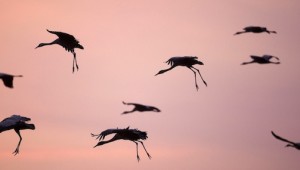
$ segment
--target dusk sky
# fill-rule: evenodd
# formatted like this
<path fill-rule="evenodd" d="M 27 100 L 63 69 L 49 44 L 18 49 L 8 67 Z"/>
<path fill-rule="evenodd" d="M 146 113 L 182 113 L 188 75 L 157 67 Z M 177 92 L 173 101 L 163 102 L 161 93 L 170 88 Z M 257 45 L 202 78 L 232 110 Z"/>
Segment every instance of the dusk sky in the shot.
<path fill-rule="evenodd" d="M 25 0 L 0 0 L 0 20 L 1 26 L 0 37 L 0 72 L 18 75 L 22 74 L 23 78 L 15 78 L 13 89 L 6 88 L 0 81 L 1 120 L 14 114 L 30 117 L 37 128 L 33 130 L 25 130 L 21 132 L 23 139 L 18 156 L 12 154 L 19 140 L 17 135 L 13 130 L 0 133 L 0 169 L 15 170 L 25 169 L 32 170 L 45 170 L 62 169 L 66 170 L 99 169 L 112 170 L 116 169 L 145 170 L 164 169 L 181 170 L 185 169 L 194 170 L 300 170 L 300 151 L 293 148 L 286 148 L 285 143 L 274 138 L 271 134 L 271 130 L 283 137 L 296 142 L 300 142 L 300 104 L 299 54 L 300 35 L 300 0 L 168 0 L 55 0 L 47 1 Z M 110 128 L 126 128 L 127 126 L 148 132 L 148 139 L 143 142 L 153 159 L 149 160 L 140 144 L 139 150 L 141 161 L 137 163 L 135 143 L 122 140 L 95 148 L 97 141 L 89 133 L 97 133 Z M 40 43 L 51 42 L 58 37 L 49 33 L 45 29 L 64 32 L 74 35 L 85 49 L 76 49 L 79 71 L 72 73 L 72 55 L 57 44 L 34 49 Z M 195 89 L 194 74 L 188 68 L 180 67 L 161 75 L 154 76 L 159 70 L 169 68 L 166 62 L 172 56 L 197 56 L 205 64 L 194 66 L 199 69 L 208 86 L 206 87 L 198 76 L 199 91 Z M 272 64 L 262 65 L 257 64 L 241 65 L 242 62 L 251 60 L 250 55 L 260 56 L 266 54 L 273 55 L 280 58 L 281 65 Z M 162 112 L 137 112 L 126 115 L 120 115 L 124 110 L 132 110 L 132 106 L 123 105 L 122 101 L 139 103 L 158 107 Z M 278 34 L 256 34 L 250 33 L 233 36 L 235 32 L 240 31 L 247 26 L 263 26 L 271 30 L 276 30 Z M 104 138 L 110 139 L 113 135 Z"/>

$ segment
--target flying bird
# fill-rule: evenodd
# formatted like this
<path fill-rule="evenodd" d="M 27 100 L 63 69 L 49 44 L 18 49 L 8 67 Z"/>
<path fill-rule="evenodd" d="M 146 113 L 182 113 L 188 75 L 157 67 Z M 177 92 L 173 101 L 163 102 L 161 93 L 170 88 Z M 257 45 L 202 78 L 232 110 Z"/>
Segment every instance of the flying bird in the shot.
<path fill-rule="evenodd" d="M 123 101 L 123 104 L 126 105 L 132 105 L 134 106 L 133 110 L 129 111 L 125 111 L 121 114 L 126 114 L 131 113 L 136 111 L 143 112 L 148 111 L 159 112 L 161 111 L 157 108 L 153 106 L 149 106 L 135 103 L 127 103 Z"/>
<path fill-rule="evenodd" d="M 204 84 L 207 86 L 207 84 L 204 80 L 200 73 L 200 71 L 196 68 L 192 66 L 197 64 L 202 65 L 204 64 L 202 62 L 197 60 L 198 57 L 194 56 L 180 56 L 178 57 L 173 57 L 171 58 L 167 61 L 165 62 L 169 65 L 171 65 L 171 67 L 167 69 L 161 70 L 154 76 L 161 74 L 165 73 L 165 72 L 169 71 L 178 66 L 184 66 L 190 69 L 194 73 L 195 77 L 195 85 L 197 90 L 199 89 L 198 86 L 196 78 L 196 72 L 193 70 L 196 70 L 199 74 Z"/>
<path fill-rule="evenodd" d="M 5 86 L 9 88 L 13 88 L 13 81 L 14 77 L 24 77 L 21 75 L 12 75 L 4 73 L 0 73 L 0 80 L 1 78 Z"/>
<path fill-rule="evenodd" d="M 276 33 L 278 32 L 274 31 L 269 31 L 266 27 L 254 26 L 247 26 L 249 27 L 246 27 L 243 29 L 244 31 L 237 32 L 233 35 L 237 35 L 239 34 L 252 32 L 253 33 L 258 33 L 267 32 L 268 34 L 273 33 L 277 34 Z"/>
<path fill-rule="evenodd" d="M 47 43 L 41 43 L 35 48 L 44 47 L 42 46 L 57 44 L 61 46 L 73 54 L 73 72 L 74 74 L 75 64 L 78 72 L 79 67 L 78 66 L 76 57 L 75 48 L 83 49 L 85 48 L 81 45 L 80 45 L 78 40 L 76 40 L 74 36 L 63 32 L 51 31 L 50 31 L 47 29 L 48 32 L 54 34 L 58 36 L 58 39 L 54 40 L 53 42 Z"/>
<path fill-rule="evenodd" d="M 266 64 L 270 64 L 268 63 L 276 64 L 280 64 L 280 62 L 275 62 L 271 61 L 272 58 L 274 58 L 278 61 L 279 61 L 279 58 L 271 55 L 264 55 L 260 57 L 261 56 L 256 56 L 252 55 L 250 56 L 253 60 L 249 62 L 243 62 L 242 65 L 251 64 L 251 63 Z"/>
<path fill-rule="evenodd" d="M 289 143 L 285 146 L 288 147 L 293 147 L 299 150 L 300 150 L 300 143 L 296 143 L 283 138 L 277 135 L 272 131 L 271 132 L 272 134 L 276 139 Z"/>
<path fill-rule="evenodd" d="M 100 140 L 99 141 L 94 147 L 100 146 L 108 143 L 122 139 L 125 140 L 129 140 L 135 143 L 136 145 L 137 157 L 138 162 L 140 159 L 138 152 L 138 143 L 139 141 L 142 145 L 149 159 L 151 159 L 151 157 L 147 150 L 146 149 L 142 141 L 140 140 L 145 140 L 148 138 L 147 133 L 148 132 L 141 131 L 137 129 L 129 129 L 129 127 L 128 127 L 124 129 L 108 129 L 104 131 L 99 134 L 92 134 L 91 132 L 92 137 L 97 137 L 95 138 Z M 106 136 L 111 134 L 115 134 L 114 137 L 109 140 L 105 141 L 103 141 L 105 137 Z"/>
<path fill-rule="evenodd" d="M 20 132 L 20 130 L 30 129 L 33 130 L 35 129 L 35 125 L 33 124 L 29 124 L 25 122 L 32 120 L 29 118 L 17 115 L 13 115 L 10 117 L 6 118 L 0 122 L 0 133 L 4 131 L 5 131 L 9 130 L 14 129 L 17 134 L 18 134 L 19 138 L 19 142 L 14 152 L 12 153 L 15 154 L 15 155 L 19 153 L 19 149 L 22 139 Z"/>

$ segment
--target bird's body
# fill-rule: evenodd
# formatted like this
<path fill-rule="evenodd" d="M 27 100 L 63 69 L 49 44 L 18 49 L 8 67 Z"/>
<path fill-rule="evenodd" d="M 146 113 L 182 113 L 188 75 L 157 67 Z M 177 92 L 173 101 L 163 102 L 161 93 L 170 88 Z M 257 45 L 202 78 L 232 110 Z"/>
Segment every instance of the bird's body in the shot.
<path fill-rule="evenodd" d="M 35 129 L 35 125 L 33 124 L 29 124 L 25 122 L 32 120 L 29 118 L 17 115 L 13 115 L 10 117 L 6 118 L 0 122 L 0 133 L 4 131 L 5 131 L 9 130 L 14 129 L 15 131 L 18 135 L 20 139 L 16 149 L 13 153 L 15 154 L 15 155 L 19 153 L 19 149 L 22 139 L 20 132 L 20 130 L 30 129 L 33 130 Z"/>
<path fill-rule="evenodd" d="M 252 32 L 253 33 L 261 33 L 265 32 L 269 34 L 272 33 L 278 33 L 275 31 L 269 31 L 266 27 L 254 26 L 249 26 L 247 27 L 246 27 L 243 29 L 244 31 L 237 32 L 233 35 L 237 35 L 239 34 Z"/>
<path fill-rule="evenodd" d="M 264 64 L 280 64 L 280 62 L 274 62 L 270 60 L 273 58 L 274 58 L 279 61 L 279 58 L 274 56 L 270 55 L 256 56 L 252 55 L 250 56 L 252 59 L 252 61 L 248 62 L 243 62 L 242 65 L 244 65 L 253 63 Z"/>
<path fill-rule="evenodd" d="M 148 111 L 159 112 L 161 111 L 157 108 L 153 106 L 149 106 L 136 103 L 127 103 L 123 101 L 123 104 L 126 105 L 132 105 L 134 106 L 133 110 L 129 111 L 125 111 L 121 114 L 126 114 L 131 113 L 136 111 L 143 112 Z"/>
<path fill-rule="evenodd" d="M 4 73 L 0 73 L 0 80 L 1 78 L 5 86 L 9 88 L 13 88 L 13 81 L 14 77 L 24 77 L 21 75 L 13 75 Z"/>
<path fill-rule="evenodd" d="M 272 135 L 277 139 L 288 143 L 286 146 L 287 147 L 292 147 L 297 149 L 300 150 L 300 143 L 296 143 L 288 140 L 277 135 L 272 131 L 271 130 Z"/>
<path fill-rule="evenodd" d="M 91 133 L 92 137 L 97 137 L 95 138 L 100 140 L 99 141 L 94 147 L 100 146 L 117 140 L 129 140 L 135 143 L 136 144 L 137 154 L 137 158 L 138 162 L 140 160 L 138 152 L 138 143 L 136 142 L 140 142 L 149 158 L 150 159 L 151 157 L 149 153 L 147 151 L 142 141 L 140 140 L 145 140 L 148 138 L 147 133 L 148 132 L 141 131 L 137 129 L 129 129 L 129 127 L 128 127 L 124 129 L 108 129 L 104 131 L 97 135 Z M 115 134 L 115 136 L 109 140 L 105 141 L 103 141 L 106 135 L 110 135 L 111 134 Z"/>
<path fill-rule="evenodd" d="M 81 45 L 80 45 L 78 40 L 76 40 L 74 36 L 63 32 L 52 31 L 46 30 L 50 33 L 54 34 L 58 36 L 58 39 L 57 39 L 52 42 L 48 43 L 41 43 L 35 48 L 38 48 L 46 45 L 50 45 L 57 44 L 61 46 L 73 54 L 73 71 L 74 73 L 75 64 L 78 71 L 79 68 L 77 62 L 75 50 L 75 48 L 83 49 L 85 48 Z"/>
<path fill-rule="evenodd" d="M 198 90 L 198 86 L 196 78 L 196 72 L 192 69 L 195 69 L 199 74 L 204 84 L 207 86 L 207 84 L 202 77 L 199 70 L 192 66 L 195 65 L 203 65 L 203 63 L 202 62 L 197 60 L 198 57 L 194 56 L 180 56 L 178 57 L 173 57 L 171 58 L 167 61 L 165 62 L 169 65 L 171 65 L 171 67 L 167 69 L 163 70 L 160 70 L 155 76 L 159 74 L 162 74 L 173 69 L 174 68 L 178 66 L 184 66 L 188 68 L 193 71 L 193 72 L 195 76 L 195 85 L 197 90 Z"/>

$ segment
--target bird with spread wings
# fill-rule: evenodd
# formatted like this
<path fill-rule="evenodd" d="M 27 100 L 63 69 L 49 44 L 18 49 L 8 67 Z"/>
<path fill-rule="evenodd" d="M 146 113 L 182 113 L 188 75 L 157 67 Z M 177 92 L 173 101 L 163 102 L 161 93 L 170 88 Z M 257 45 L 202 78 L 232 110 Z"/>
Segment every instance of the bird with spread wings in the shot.
<path fill-rule="evenodd" d="M 142 141 L 140 140 L 145 140 L 148 138 L 147 133 L 148 132 L 141 131 L 137 129 L 131 129 L 128 127 L 124 129 L 108 129 L 104 131 L 99 134 L 95 134 L 91 133 L 92 137 L 97 137 L 95 138 L 100 140 L 99 141 L 94 147 L 100 146 L 105 144 L 119 140 L 128 140 L 133 142 L 136 144 L 137 160 L 139 161 L 140 159 L 138 151 L 138 143 L 139 141 L 142 145 L 149 159 L 151 159 L 151 157 L 147 150 L 146 149 Z M 111 134 L 115 134 L 110 140 L 104 141 L 103 141 L 106 136 Z"/>
<path fill-rule="evenodd" d="M 80 45 L 78 40 L 72 35 L 62 32 L 55 31 L 51 31 L 47 29 L 48 32 L 54 34 L 58 36 L 58 39 L 54 40 L 53 42 L 47 43 L 41 43 L 35 48 L 44 47 L 42 46 L 57 44 L 61 46 L 73 54 L 73 73 L 75 69 L 75 64 L 78 71 L 79 68 L 77 62 L 75 50 L 75 48 L 83 49 L 85 48 L 81 45 Z"/>
<path fill-rule="evenodd" d="M 6 118 L 0 122 L 0 133 L 4 131 L 5 131 L 9 130 L 14 129 L 17 134 L 18 134 L 19 138 L 19 142 L 14 152 L 13 152 L 15 155 L 19 153 L 19 149 L 22 139 L 22 137 L 20 133 L 20 130 L 30 129 L 33 130 L 35 129 L 35 125 L 33 124 L 29 124 L 25 122 L 32 120 L 29 118 L 18 115 L 13 115 L 10 117 Z"/>

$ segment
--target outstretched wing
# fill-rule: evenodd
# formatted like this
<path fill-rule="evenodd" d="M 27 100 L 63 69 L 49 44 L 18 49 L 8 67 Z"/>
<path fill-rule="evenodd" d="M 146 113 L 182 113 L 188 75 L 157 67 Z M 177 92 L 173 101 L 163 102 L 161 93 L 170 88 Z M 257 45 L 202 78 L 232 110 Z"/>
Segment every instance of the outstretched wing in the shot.
<path fill-rule="evenodd" d="M 279 60 L 279 58 L 271 55 L 263 55 L 262 58 L 264 58 L 266 60 L 271 60 L 269 59 L 274 58 L 278 60 Z"/>
<path fill-rule="evenodd" d="M 192 60 L 197 60 L 198 57 L 194 56 L 174 56 L 176 57 L 172 57 L 167 61 L 166 62 L 167 64 L 173 66 L 174 64 L 176 65 L 180 65 L 180 63 L 184 63 L 188 62 Z"/>
<path fill-rule="evenodd" d="M 104 139 L 105 137 L 105 136 L 115 133 L 119 133 L 123 131 L 124 131 L 124 129 L 120 129 L 116 128 L 118 129 L 108 129 L 104 131 L 103 130 L 100 134 L 96 135 L 98 134 L 92 134 L 91 133 L 92 137 L 98 136 L 95 138 L 100 140 L 99 141 Z M 125 128 L 128 129 L 129 129 L 129 127 Z"/>
<path fill-rule="evenodd" d="M 249 56 L 254 60 L 261 60 L 262 58 L 263 57 L 253 55 Z"/>
<path fill-rule="evenodd" d="M 0 131 L 4 131 L 7 130 L 12 129 L 20 122 L 30 121 L 32 119 L 18 115 L 13 115 L 10 117 L 6 118 L 0 122 Z"/>
<path fill-rule="evenodd" d="M 271 132 L 272 134 L 275 138 L 280 140 L 283 141 L 293 144 L 295 144 L 295 143 L 281 137 L 277 135 L 272 131 Z"/>
<path fill-rule="evenodd" d="M 74 42 L 79 43 L 79 41 L 75 39 L 76 38 L 72 35 L 62 32 L 55 31 L 51 31 L 47 29 L 48 32 L 54 34 L 58 36 L 59 38 L 60 39 L 64 41 L 70 42 Z"/>

